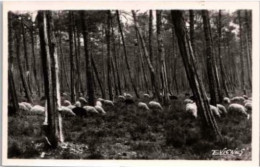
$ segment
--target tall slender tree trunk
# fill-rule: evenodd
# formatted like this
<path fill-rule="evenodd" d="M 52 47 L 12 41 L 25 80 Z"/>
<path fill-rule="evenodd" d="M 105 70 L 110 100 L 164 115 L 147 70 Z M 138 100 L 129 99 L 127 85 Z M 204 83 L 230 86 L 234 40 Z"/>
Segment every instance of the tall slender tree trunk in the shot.
<path fill-rule="evenodd" d="M 20 33 L 18 32 L 16 32 L 16 52 L 18 65 L 20 73 L 20 75 L 22 82 L 23 87 L 25 92 L 25 96 L 28 102 L 31 103 L 32 103 L 32 100 L 28 85 L 26 78 L 24 74 L 23 65 L 22 67 L 22 62 L 20 54 L 20 41 L 21 43 L 20 37 Z"/>
<path fill-rule="evenodd" d="M 147 49 L 144 39 L 139 29 L 139 26 L 136 20 L 136 15 L 134 11 L 132 11 L 133 16 L 134 20 L 135 28 L 137 32 L 140 39 L 142 48 L 144 53 L 144 55 L 148 64 L 149 69 L 151 74 L 151 80 L 154 86 L 155 90 L 155 96 L 160 100 L 161 100 L 159 90 L 159 88 L 157 84 L 156 79 L 158 79 L 156 75 L 156 73 L 154 67 L 151 62 Z"/>
<path fill-rule="evenodd" d="M 244 66 L 243 51 L 244 53 L 243 49 L 243 45 L 242 32 L 242 25 L 240 13 L 240 10 L 238 10 L 238 14 L 239 26 L 239 31 L 240 47 L 240 56 L 241 72 L 241 88 L 244 94 L 246 94 L 245 84 L 244 77 L 244 68 L 245 70 Z"/>
<path fill-rule="evenodd" d="M 128 72 L 129 78 L 135 93 L 136 97 L 138 98 L 140 97 L 135 84 L 134 81 L 130 67 L 128 59 L 127 54 L 126 48 L 125 41 L 122 28 L 121 25 L 120 17 L 119 12 L 120 11 L 116 10 L 117 19 L 118 23 L 119 31 L 120 32 L 123 45 L 124 54 L 125 58 L 125 61 Z"/>
<path fill-rule="evenodd" d="M 214 78 L 214 74 L 213 65 L 214 67 L 213 58 L 213 48 L 211 39 L 210 34 L 209 20 L 208 11 L 206 10 L 202 10 L 202 14 L 203 20 L 204 30 L 206 45 L 206 49 L 207 65 L 207 69 L 209 84 L 209 88 L 211 100 L 211 104 L 216 106 L 217 102 L 216 101 L 215 84 L 216 82 Z"/>
<path fill-rule="evenodd" d="M 194 42 L 194 10 L 189 10 L 189 14 L 190 24 L 190 37 L 191 43 L 193 50 L 195 49 Z"/>
<path fill-rule="evenodd" d="M 218 52 L 219 63 L 221 76 L 222 86 L 224 90 L 226 96 L 229 97 L 229 95 L 226 82 L 226 75 L 224 71 L 224 68 L 222 60 L 221 48 L 222 32 L 222 23 L 221 18 L 222 20 L 221 10 L 219 10 L 218 25 Z M 220 99 L 220 102 L 222 102 L 222 99 Z"/>
<path fill-rule="evenodd" d="M 165 52 L 163 44 L 163 41 L 161 33 L 161 28 L 162 24 L 161 22 L 162 12 L 161 10 L 157 10 L 156 12 L 157 30 L 157 35 L 158 51 L 160 59 L 161 69 L 162 84 L 163 96 L 163 102 L 164 104 L 168 104 L 169 102 L 169 98 L 167 93 L 169 92 L 168 90 L 166 69 L 165 60 Z"/>
<path fill-rule="evenodd" d="M 13 20 L 13 15 L 10 11 L 8 14 L 8 54 L 9 61 L 8 72 L 8 83 L 9 93 L 10 93 L 13 106 L 14 110 L 14 113 L 17 113 L 19 110 L 18 100 L 16 90 L 13 74 L 13 67 L 14 53 L 13 49 L 14 45 L 14 38 L 12 22 Z"/>
<path fill-rule="evenodd" d="M 151 63 L 154 68 L 153 59 L 153 49 L 152 44 L 153 28 L 153 10 L 149 10 L 149 44 L 148 42 L 149 48 L 149 54 Z M 154 89 L 155 84 L 153 83 L 154 79 L 152 79 L 153 77 L 152 73 L 151 75 L 151 79 L 152 85 L 153 95 L 155 95 L 155 89 L 154 91 L 155 87 Z"/>
<path fill-rule="evenodd" d="M 53 24 L 52 15 L 51 11 L 39 11 L 38 13 L 39 33 L 40 37 L 41 55 L 43 68 L 45 93 L 47 101 L 47 123 L 45 132 L 49 142 L 50 142 L 51 148 L 57 148 L 59 142 L 63 143 L 64 139 L 62 129 L 62 120 L 61 115 L 58 111 L 59 107 L 61 106 L 60 101 L 60 91 L 59 80 L 58 75 L 59 77 L 59 71 L 58 60 L 53 31 Z"/>
<path fill-rule="evenodd" d="M 107 22 L 106 35 L 107 51 L 107 82 L 109 94 L 109 99 L 112 100 L 113 100 L 113 96 L 111 80 L 112 79 L 111 72 L 111 44 L 110 46 L 111 38 L 110 39 L 111 32 L 110 34 L 111 30 L 111 13 L 109 9 L 107 12 Z"/>
<path fill-rule="evenodd" d="M 114 58 L 113 56 L 114 60 L 114 62 L 113 60 L 115 66 L 115 70 L 116 76 L 117 81 L 115 81 L 115 84 L 117 84 L 118 91 L 120 95 L 122 95 L 121 82 L 119 72 L 118 64 L 117 59 L 117 55 L 119 55 L 120 51 L 120 46 L 119 44 L 119 48 L 117 52 L 116 53 L 116 48 L 115 35 L 113 25 L 112 23 L 112 34 L 113 44 Z"/>
<path fill-rule="evenodd" d="M 199 78 L 195 64 L 194 58 L 194 54 L 189 40 L 188 38 L 182 11 L 176 10 L 172 10 L 171 13 L 172 17 L 172 21 L 174 25 L 175 31 L 178 41 L 180 51 L 183 61 L 185 69 L 191 89 L 196 98 L 196 103 L 198 107 L 199 116 L 201 117 L 202 123 L 201 128 L 203 135 L 204 138 L 211 138 L 215 139 L 218 137 L 222 138 L 216 122 L 212 113 L 211 112 L 210 107 L 203 84 Z"/>
<path fill-rule="evenodd" d="M 71 93 L 71 102 L 74 103 L 75 103 L 76 99 L 75 88 L 75 61 L 74 57 L 75 57 L 74 53 L 74 49 L 73 42 L 74 41 L 73 36 L 73 15 L 72 11 L 69 11 L 69 40 L 70 56 L 70 68 L 71 66 L 70 71 L 71 69 L 70 74 L 70 81 L 71 87 L 70 85 L 71 89 L 70 91 Z"/>
<path fill-rule="evenodd" d="M 93 83 L 92 68 L 91 63 L 91 59 L 89 55 L 88 42 L 89 41 L 87 25 L 86 26 L 85 20 L 86 16 L 85 11 L 80 11 L 81 22 L 82 26 L 82 31 L 84 42 L 85 57 L 86 61 L 86 72 L 87 86 L 87 90 L 89 98 L 88 100 L 89 104 L 93 106 L 95 105 L 94 88 Z"/>

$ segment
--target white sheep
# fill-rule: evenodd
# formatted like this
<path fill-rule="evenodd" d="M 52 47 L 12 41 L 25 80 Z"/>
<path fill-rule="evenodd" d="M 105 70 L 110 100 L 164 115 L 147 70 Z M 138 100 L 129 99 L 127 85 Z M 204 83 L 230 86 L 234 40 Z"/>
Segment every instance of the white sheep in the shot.
<path fill-rule="evenodd" d="M 150 109 L 158 109 L 163 110 L 163 109 L 160 103 L 155 101 L 150 101 L 149 104 Z"/>
<path fill-rule="evenodd" d="M 249 116 L 246 109 L 243 105 L 235 103 L 231 104 L 230 104 L 228 108 L 228 113 L 231 114 L 241 114 L 247 117 L 249 117 Z"/>
<path fill-rule="evenodd" d="M 114 106 L 114 105 L 113 101 L 109 100 L 105 100 L 102 102 L 106 105 L 110 106 Z"/>
<path fill-rule="evenodd" d="M 144 96 L 143 97 L 147 99 L 150 99 L 152 97 L 148 94 L 146 93 L 142 95 Z"/>
<path fill-rule="evenodd" d="M 87 104 L 88 103 L 86 99 L 83 97 L 79 97 L 79 100 L 83 106 Z"/>
<path fill-rule="evenodd" d="M 102 105 L 101 101 L 96 101 L 96 102 L 95 106 L 99 106 L 102 107 Z"/>
<path fill-rule="evenodd" d="M 228 97 L 224 97 L 223 100 L 224 103 L 226 104 L 230 104 L 230 99 Z"/>
<path fill-rule="evenodd" d="M 185 99 L 184 102 L 186 104 L 190 103 L 194 103 L 194 101 L 190 99 Z"/>
<path fill-rule="evenodd" d="M 65 116 L 76 116 L 76 115 L 71 109 L 66 106 L 60 106 L 58 109 L 59 112 Z"/>
<path fill-rule="evenodd" d="M 94 107 L 100 114 L 105 115 L 106 113 L 102 107 L 98 105 L 97 105 Z"/>
<path fill-rule="evenodd" d="M 19 107 L 19 110 L 28 111 L 30 110 L 26 107 L 26 105 L 22 103 L 18 103 Z"/>
<path fill-rule="evenodd" d="M 38 105 L 36 105 L 32 107 L 30 111 L 32 114 L 44 114 L 45 112 L 45 107 Z"/>
<path fill-rule="evenodd" d="M 220 118 L 221 117 L 218 109 L 216 106 L 210 105 L 210 109 L 212 113 L 216 116 Z"/>
<path fill-rule="evenodd" d="M 86 112 L 94 113 L 98 114 L 98 112 L 95 107 L 91 106 L 86 106 L 82 107 L 86 110 Z"/>
<path fill-rule="evenodd" d="M 247 111 L 251 111 L 252 109 L 252 103 L 251 102 L 247 102 L 246 104 L 245 102 L 245 107 Z"/>
<path fill-rule="evenodd" d="M 187 113 L 191 113 L 193 117 L 194 116 L 196 119 L 198 117 L 197 110 L 197 108 L 196 103 L 192 102 L 194 103 L 187 103 L 186 105 L 186 109 L 185 109 Z"/>
<path fill-rule="evenodd" d="M 80 101 L 76 101 L 74 106 L 79 107 L 81 107 L 81 102 Z"/>
<path fill-rule="evenodd" d="M 97 101 L 103 102 L 105 100 L 102 98 L 98 98 Z"/>
<path fill-rule="evenodd" d="M 64 106 L 68 106 L 72 105 L 70 101 L 68 100 L 64 100 L 63 103 Z"/>
<path fill-rule="evenodd" d="M 29 111 L 32 107 L 33 106 L 29 103 L 25 102 L 20 102 L 23 104 L 27 107 L 27 108 Z"/>
<path fill-rule="evenodd" d="M 242 104 L 243 104 L 243 103 L 245 100 L 245 98 L 240 96 L 235 96 L 237 97 L 233 97 L 231 100 L 231 103 Z"/>
<path fill-rule="evenodd" d="M 220 114 L 227 114 L 227 110 L 226 110 L 225 106 L 221 105 L 222 104 L 217 104 L 217 107 Z"/>
<path fill-rule="evenodd" d="M 132 95 L 128 93 L 124 93 L 125 98 L 128 99 L 132 99 L 134 97 Z"/>
<path fill-rule="evenodd" d="M 125 101 L 126 98 L 122 95 L 119 95 L 118 98 L 118 100 L 122 102 Z"/>
<path fill-rule="evenodd" d="M 138 108 L 141 109 L 145 110 L 149 110 L 149 108 L 146 103 L 140 102 L 138 104 Z"/>

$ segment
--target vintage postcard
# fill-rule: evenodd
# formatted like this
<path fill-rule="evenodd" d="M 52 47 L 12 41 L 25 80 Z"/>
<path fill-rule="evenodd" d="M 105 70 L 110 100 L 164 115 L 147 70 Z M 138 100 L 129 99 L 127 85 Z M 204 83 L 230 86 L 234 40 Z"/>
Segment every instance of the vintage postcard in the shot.
<path fill-rule="evenodd" d="M 259 3 L 242 1 L 234 2 L 204 2 L 136 1 L 94 1 L 74 2 L 62 1 L 41 2 L 3 2 L 3 84 L 2 135 L 2 160 L 4 166 L 175 166 L 217 165 L 228 166 L 259 166 Z"/>

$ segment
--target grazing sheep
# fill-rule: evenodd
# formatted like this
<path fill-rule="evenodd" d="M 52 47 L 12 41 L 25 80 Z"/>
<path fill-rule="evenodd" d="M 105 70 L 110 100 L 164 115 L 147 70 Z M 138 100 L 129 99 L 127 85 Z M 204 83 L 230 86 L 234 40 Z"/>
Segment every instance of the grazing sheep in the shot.
<path fill-rule="evenodd" d="M 98 105 L 97 105 L 94 107 L 100 114 L 105 115 L 106 113 L 102 107 Z"/>
<path fill-rule="evenodd" d="M 31 113 L 36 114 L 44 114 L 45 110 L 45 108 L 44 107 L 39 105 L 36 105 L 32 107 L 30 111 Z"/>
<path fill-rule="evenodd" d="M 231 104 L 230 104 L 228 108 L 228 113 L 233 115 L 234 114 L 241 114 L 247 117 L 248 117 L 248 114 L 246 109 L 243 105 L 235 103 Z"/>
<path fill-rule="evenodd" d="M 140 102 L 138 104 L 138 108 L 141 109 L 145 110 L 149 110 L 149 108 L 146 103 Z"/>
<path fill-rule="evenodd" d="M 26 105 L 22 103 L 21 103 L 17 104 L 19 105 L 19 110 L 28 111 L 30 110 L 26 107 Z"/>
<path fill-rule="evenodd" d="M 197 110 L 197 108 L 196 103 L 192 102 L 193 103 L 188 103 L 186 104 L 186 108 L 185 108 L 187 113 L 193 114 L 191 115 L 194 116 L 196 119 L 198 117 Z"/>
<path fill-rule="evenodd" d="M 97 101 L 103 102 L 105 100 L 102 98 L 98 98 Z"/>
<path fill-rule="evenodd" d="M 23 104 L 27 107 L 27 108 L 29 111 L 32 107 L 33 106 L 29 103 L 25 102 L 20 102 Z"/>
<path fill-rule="evenodd" d="M 76 101 L 74 106 L 79 107 L 81 107 L 81 105 L 80 101 Z"/>
<path fill-rule="evenodd" d="M 102 107 L 102 105 L 101 101 L 96 101 L 96 104 L 94 105 Z"/>
<path fill-rule="evenodd" d="M 134 97 L 132 95 L 128 93 L 124 93 L 125 98 L 128 99 L 132 99 Z"/>
<path fill-rule="evenodd" d="M 85 112 L 94 113 L 98 114 L 98 112 L 95 107 L 91 106 L 84 106 L 83 108 L 87 111 Z"/>
<path fill-rule="evenodd" d="M 247 102 L 246 104 L 245 102 L 245 107 L 247 111 L 251 111 L 252 109 L 252 103 L 251 102 Z"/>
<path fill-rule="evenodd" d="M 159 102 L 154 101 L 150 101 L 149 104 L 150 109 L 158 109 L 163 110 L 163 109 Z"/>
<path fill-rule="evenodd" d="M 73 109 L 77 107 L 74 105 L 68 105 L 70 106 L 65 106 L 72 110 Z"/>
<path fill-rule="evenodd" d="M 124 96 L 120 95 L 119 94 L 118 99 L 120 102 L 124 102 L 126 98 Z"/>
<path fill-rule="evenodd" d="M 233 97 L 231 100 L 231 103 L 242 104 L 243 104 L 243 103 L 245 100 L 245 98 L 240 96 L 235 96 L 237 97 Z"/>
<path fill-rule="evenodd" d="M 184 102 L 186 104 L 190 103 L 194 103 L 194 101 L 190 99 L 185 99 Z"/>
<path fill-rule="evenodd" d="M 72 105 L 70 101 L 68 100 L 64 100 L 63 103 L 64 106 L 68 106 Z"/>
<path fill-rule="evenodd" d="M 218 109 L 216 106 L 210 105 L 210 109 L 212 113 L 216 116 L 220 118 L 221 117 Z"/>
<path fill-rule="evenodd" d="M 252 101 L 250 100 L 245 100 L 243 103 L 244 105 L 248 103 L 252 103 Z"/>
<path fill-rule="evenodd" d="M 225 106 L 221 105 L 222 104 L 217 104 L 217 107 L 220 114 L 225 114 L 223 115 L 227 114 L 227 110 L 226 110 Z"/>
<path fill-rule="evenodd" d="M 110 106 L 114 106 L 114 105 L 113 101 L 109 100 L 105 100 L 102 102 L 106 105 Z"/>
<path fill-rule="evenodd" d="M 142 95 L 144 96 L 143 97 L 147 99 L 150 99 L 152 97 L 148 94 L 146 93 Z"/>
<path fill-rule="evenodd" d="M 87 101 L 84 97 L 79 97 L 79 100 L 82 105 L 82 106 L 87 105 L 88 102 Z"/>
<path fill-rule="evenodd" d="M 76 114 L 69 108 L 65 106 L 60 106 L 58 109 L 58 110 L 62 115 L 67 116 L 76 116 Z"/>
<path fill-rule="evenodd" d="M 224 97 L 223 100 L 224 103 L 226 104 L 230 104 L 230 99 L 228 97 Z"/>

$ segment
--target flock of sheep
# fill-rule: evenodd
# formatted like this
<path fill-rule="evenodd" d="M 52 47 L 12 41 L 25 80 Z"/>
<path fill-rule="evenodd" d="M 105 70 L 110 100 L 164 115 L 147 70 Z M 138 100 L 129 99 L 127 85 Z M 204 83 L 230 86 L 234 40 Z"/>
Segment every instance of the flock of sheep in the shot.
<path fill-rule="evenodd" d="M 72 105 L 70 101 L 66 99 L 66 94 L 63 95 L 61 101 L 61 105 L 57 110 L 64 116 L 78 116 L 83 117 L 89 114 L 106 115 L 106 107 L 114 107 L 116 103 L 124 103 L 127 105 L 132 104 L 136 104 L 132 95 L 128 93 L 124 93 L 123 95 L 118 96 L 115 101 L 107 100 L 102 98 L 98 98 L 95 103 L 95 106 L 89 106 L 87 100 L 83 97 L 79 97 L 79 99 Z M 223 100 L 223 104 L 217 104 L 217 106 L 210 105 L 211 112 L 218 118 L 219 118 L 229 113 L 232 114 L 240 114 L 244 116 L 248 119 L 250 118 L 250 113 L 252 109 L 252 99 L 245 96 L 239 96 L 231 98 L 225 97 Z M 137 104 L 137 109 L 149 111 L 152 110 L 162 111 L 164 109 L 159 102 L 152 100 L 151 101 L 152 97 L 148 94 L 143 94 L 143 99 L 149 101 L 139 102 Z M 33 106 L 29 103 L 25 102 L 21 102 L 19 105 L 19 109 L 25 111 L 30 112 L 30 114 L 45 114 L 47 117 L 47 105 L 45 101 L 45 107 L 38 105 Z M 186 113 L 196 118 L 198 117 L 198 113 L 197 106 L 192 95 L 191 97 L 184 99 L 185 109 Z M 178 99 L 174 96 L 170 96 L 171 99 Z"/>
<path fill-rule="evenodd" d="M 218 117 L 219 118 L 228 114 L 240 115 L 244 116 L 248 119 L 250 118 L 250 114 L 252 110 L 252 98 L 249 98 L 245 95 L 241 96 L 237 96 L 232 98 L 224 97 L 223 102 L 223 104 L 217 104 L 217 106 L 210 105 L 210 109 L 214 116 Z M 186 105 L 186 112 L 190 113 L 193 117 L 197 118 L 198 116 L 197 110 L 197 106 L 195 102 L 191 99 L 185 99 L 184 102 Z M 208 100 L 210 100 L 209 97 Z"/>

